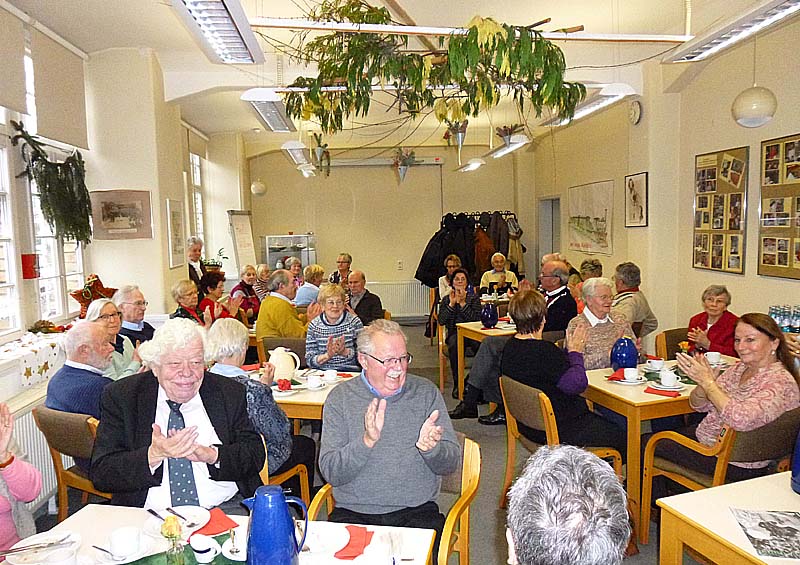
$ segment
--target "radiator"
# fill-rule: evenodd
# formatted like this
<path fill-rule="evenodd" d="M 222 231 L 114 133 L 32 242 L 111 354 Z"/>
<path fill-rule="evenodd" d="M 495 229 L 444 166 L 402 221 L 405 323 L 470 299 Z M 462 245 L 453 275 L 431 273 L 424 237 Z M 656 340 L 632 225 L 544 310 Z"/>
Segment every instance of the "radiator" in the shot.
<path fill-rule="evenodd" d="M 35 500 L 28 504 L 29 508 L 34 511 L 47 502 L 49 498 L 55 495 L 57 486 L 54 468 L 46 440 L 35 424 L 32 413 L 28 410 L 15 413 L 14 436 L 17 442 L 25 453 L 29 462 L 41 471 L 42 479 L 42 489 L 40 494 Z M 61 455 L 66 469 L 73 464 L 72 458 Z"/>
<path fill-rule="evenodd" d="M 393 318 L 427 316 L 430 311 L 430 289 L 414 279 L 409 281 L 373 282 L 368 282 L 367 287 L 370 291 L 381 298 L 383 308 L 390 311 Z"/>

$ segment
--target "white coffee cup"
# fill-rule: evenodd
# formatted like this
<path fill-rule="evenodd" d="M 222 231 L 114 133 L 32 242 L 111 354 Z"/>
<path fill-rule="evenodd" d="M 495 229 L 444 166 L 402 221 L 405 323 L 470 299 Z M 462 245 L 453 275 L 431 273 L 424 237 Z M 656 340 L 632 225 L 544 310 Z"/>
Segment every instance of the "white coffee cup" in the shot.
<path fill-rule="evenodd" d="M 662 369 L 659 374 L 660 378 L 660 382 L 662 386 L 671 387 L 675 387 L 678 383 L 678 379 L 677 375 L 673 372 L 667 369 Z"/>
<path fill-rule="evenodd" d="M 715 365 L 720 363 L 721 359 L 721 353 L 714 351 L 705 352 L 705 356 L 709 363 Z"/>
<path fill-rule="evenodd" d="M 316 389 L 321 387 L 323 383 L 322 383 L 320 375 L 316 373 L 311 373 L 308 375 L 307 382 L 308 388 L 312 389 Z"/>
<path fill-rule="evenodd" d="M 49 565 L 77 565 L 77 556 L 75 548 L 59 548 L 52 551 L 47 554 L 43 562 Z"/>
<path fill-rule="evenodd" d="M 140 547 L 140 541 L 141 532 L 139 528 L 131 526 L 127 526 L 113 530 L 110 535 L 109 542 L 109 548 L 114 557 L 120 559 L 132 556 L 138 552 Z"/>
<path fill-rule="evenodd" d="M 327 369 L 329 370 L 325 370 L 322 379 L 326 382 L 333 382 L 337 380 L 338 376 L 337 371 L 332 369 Z"/>
<path fill-rule="evenodd" d="M 650 359 L 647 364 L 649 368 L 659 371 L 664 368 L 665 362 L 663 359 Z"/>
<path fill-rule="evenodd" d="M 190 545 L 193 551 L 195 558 L 198 563 L 211 563 L 217 555 L 221 553 L 222 549 L 219 543 L 211 537 L 201 534 L 194 534 L 190 539 Z"/>
<path fill-rule="evenodd" d="M 636 382 L 639 378 L 638 369 L 634 367 L 635 368 L 625 368 L 623 371 L 624 376 L 624 380 L 630 382 Z"/>

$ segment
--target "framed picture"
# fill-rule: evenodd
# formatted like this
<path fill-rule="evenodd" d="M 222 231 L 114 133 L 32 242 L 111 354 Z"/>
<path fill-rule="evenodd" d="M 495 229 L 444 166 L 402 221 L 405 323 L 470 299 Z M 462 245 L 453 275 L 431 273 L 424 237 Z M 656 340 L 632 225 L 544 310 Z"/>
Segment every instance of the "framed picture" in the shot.
<path fill-rule="evenodd" d="M 145 190 L 114 189 L 89 192 L 92 206 L 93 226 L 93 239 L 104 240 L 153 239 L 150 192 Z"/>
<path fill-rule="evenodd" d="M 648 225 L 648 172 L 644 172 L 632 175 L 625 176 L 625 227 L 643 227 Z"/>
<path fill-rule="evenodd" d="M 184 232 L 184 217 L 183 208 L 181 202 L 176 200 L 167 199 L 166 204 L 168 234 L 169 248 L 169 268 L 179 267 L 184 265 L 186 252 L 185 247 L 186 238 Z"/>

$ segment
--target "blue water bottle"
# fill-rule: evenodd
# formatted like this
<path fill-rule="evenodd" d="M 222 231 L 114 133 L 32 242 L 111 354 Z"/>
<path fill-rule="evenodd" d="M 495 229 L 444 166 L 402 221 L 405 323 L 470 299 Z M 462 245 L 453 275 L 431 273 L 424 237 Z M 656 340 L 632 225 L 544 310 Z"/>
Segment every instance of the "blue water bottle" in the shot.
<path fill-rule="evenodd" d="M 615 371 L 620 368 L 633 368 L 637 367 L 638 359 L 638 350 L 634 341 L 631 337 L 625 336 L 617 340 L 612 348 L 610 358 L 612 369 Z"/>
<path fill-rule="evenodd" d="M 795 493 L 800 494 L 800 435 L 799 433 L 795 446 L 794 455 L 793 455 L 791 471 L 792 475 L 791 480 L 791 486 Z"/>

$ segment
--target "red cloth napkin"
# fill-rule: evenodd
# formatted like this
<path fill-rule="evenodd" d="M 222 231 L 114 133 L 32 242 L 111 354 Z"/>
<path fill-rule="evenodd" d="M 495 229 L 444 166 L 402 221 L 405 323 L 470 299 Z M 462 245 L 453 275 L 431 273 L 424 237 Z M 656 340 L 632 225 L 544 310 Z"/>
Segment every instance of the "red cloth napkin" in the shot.
<path fill-rule="evenodd" d="M 655 389 L 649 386 L 643 391 L 646 393 L 654 394 L 669 397 L 676 397 L 680 396 L 680 393 L 676 391 L 668 391 Z"/>
<path fill-rule="evenodd" d="M 650 355 L 649 354 L 645 357 L 649 360 L 662 360 L 662 358 L 658 356 Z"/>
<path fill-rule="evenodd" d="M 498 321 L 501 322 L 509 322 L 511 321 L 510 317 L 506 316 L 507 317 L 502 317 L 498 318 Z"/>
<path fill-rule="evenodd" d="M 352 560 L 363 554 L 364 550 L 369 544 L 373 536 L 374 532 L 367 530 L 364 526 L 348 525 L 346 527 L 350 535 L 349 543 L 335 554 L 334 557 L 341 560 Z"/>
<path fill-rule="evenodd" d="M 258 370 L 261 368 L 261 364 L 256 363 L 256 364 L 247 365 L 243 365 L 242 364 L 241 369 L 248 372 Z"/>
<path fill-rule="evenodd" d="M 237 527 L 238 524 L 230 518 L 219 508 L 214 508 L 210 510 L 210 520 L 206 525 L 193 533 L 199 533 L 204 535 L 213 536 L 226 532 L 233 528 Z"/>
<path fill-rule="evenodd" d="M 338 371 L 337 376 L 344 378 L 351 378 L 355 375 L 349 373 L 343 372 L 339 372 Z"/>
<path fill-rule="evenodd" d="M 607 378 L 607 380 L 612 381 L 620 381 L 624 380 L 624 370 L 625 369 L 621 368 L 617 370 L 612 374 L 612 375 Z"/>

